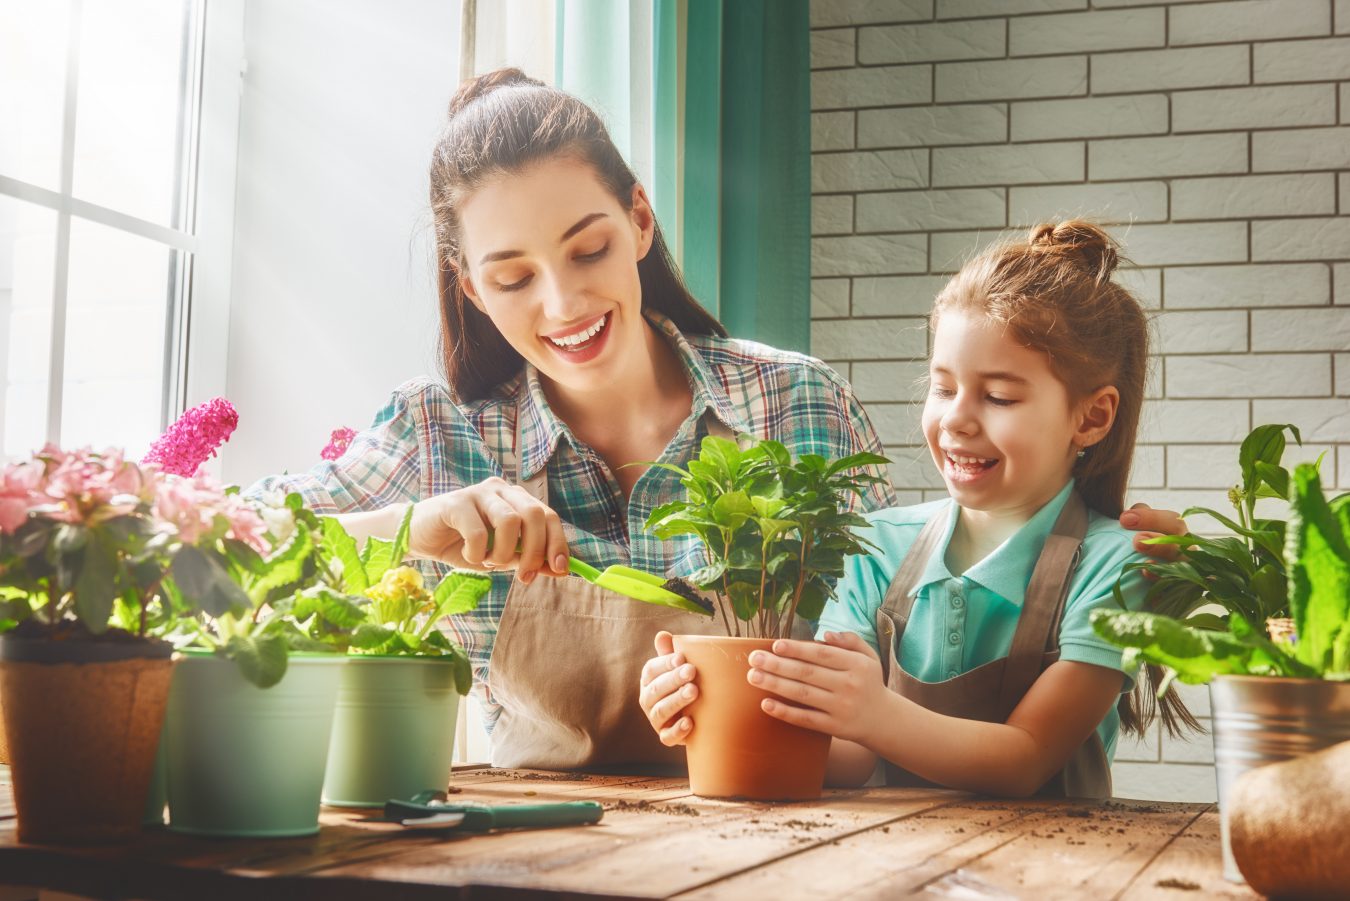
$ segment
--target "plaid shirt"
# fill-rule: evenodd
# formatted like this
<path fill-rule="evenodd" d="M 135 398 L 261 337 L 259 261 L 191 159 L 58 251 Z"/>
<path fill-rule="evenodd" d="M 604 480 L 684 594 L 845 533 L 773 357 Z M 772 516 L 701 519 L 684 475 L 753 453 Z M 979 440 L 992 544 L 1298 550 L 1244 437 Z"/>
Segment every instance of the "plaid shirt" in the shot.
<path fill-rule="evenodd" d="M 692 535 L 663 541 L 643 531 L 647 516 L 653 508 L 684 496 L 676 474 L 654 467 L 643 473 L 626 502 L 616 479 L 595 451 L 577 439 L 548 406 L 537 371 L 527 362 L 520 375 L 496 387 L 488 398 L 457 405 L 443 384 L 423 377 L 400 385 L 368 429 L 358 434 L 340 459 L 320 464 L 307 473 L 265 478 L 248 491 L 298 491 L 316 512 L 328 514 L 378 509 L 394 503 L 415 501 L 475 484 L 494 475 L 520 482 L 546 467 L 550 504 L 560 515 L 571 554 L 600 568 L 619 563 L 668 576 L 686 576 L 705 563 L 700 544 Z M 665 450 L 660 461 L 683 465 L 695 455 L 706 430 L 702 415 L 708 410 L 733 431 L 777 439 L 796 455 L 812 453 L 836 458 L 861 451 L 882 452 L 879 439 L 848 383 L 820 360 L 746 341 L 708 336 L 684 336 L 670 320 L 652 314 L 649 319 L 668 338 L 686 369 L 693 395 L 691 413 Z M 446 620 L 446 628 L 466 650 L 473 664 L 476 693 L 491 727 L 500 711 L 486 692 L 489 659 L 511 581 L 510 574 L 497 573 L 492 590 L 475 611 Z M 894 505 L 894 493 L 886 481 L 854 505 L 868 511 Z M 518 409 L 522 422 L 521 472 L 516 473 L 515 435 Z M 438 579 L 447 567 L 428 562 L 426 575 Z"/>

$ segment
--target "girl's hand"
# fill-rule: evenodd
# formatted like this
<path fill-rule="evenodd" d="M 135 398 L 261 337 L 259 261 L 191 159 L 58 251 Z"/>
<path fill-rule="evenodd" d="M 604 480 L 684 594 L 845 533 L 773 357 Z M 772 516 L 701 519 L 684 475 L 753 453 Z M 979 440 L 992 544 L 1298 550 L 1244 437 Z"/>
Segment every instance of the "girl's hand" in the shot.
<path fill-rule="evenodd" d="M 664 745 L 671 746 L 684 744 L 693 728 L 692 720 L 688 715 L 681 716 L 680 712 L 697 697 L 697 687 L 693 682 L 696 672 L 694 666 L 686 662 L 683 654 L 674 652 L 672 634 L 661 630 L 655 637 L 655 646 L 658 656 L 645 663 L 640 680 L 639 704 Z"/>
<path fill-rule="evenodd" d="M 823 643 L 780 639 L 773 644 L 773 653 L 757 651 L 750 655 L 749 683 L 794 703 L 766 698 L 762 703 L 763 711 L 786 722 L 864 744 L 878 721 L 878 714 L 889 693 L 883 681 L 881 663 L 874 649 L 857 634 L 828 632 Z"/>
<path fill-rule="evenodd" d="M 1134 538 L 1134 548 L 1138 552 L 1163 562 L 1171 562 L 1179 557 L 1180 549 L 1173 545 L 1153 545 L 1144 543 L 1149 539 L 1164 535 L 1183 535 L 1187 533 L 1186 523 L 1177 512 L 1166 510 L 1156 510 L 1143 503 L 1137 503 L 1120 515 L 1119 520 L 1122 526 L 1138 533 Z"/>
<path fill-rule="evenodd" d="M 438 560 L 457 567 L 492 571 L 515 568 L 522 583 L 529 584 L 540 573 L 552 576 L 566 576 L 568 549 L 558 514 L 523 489 L 500 478 L 493 477 L 475 485 L 438 495 L 416 503 L 411 523 L 410 552 L 414 556 Z"/>

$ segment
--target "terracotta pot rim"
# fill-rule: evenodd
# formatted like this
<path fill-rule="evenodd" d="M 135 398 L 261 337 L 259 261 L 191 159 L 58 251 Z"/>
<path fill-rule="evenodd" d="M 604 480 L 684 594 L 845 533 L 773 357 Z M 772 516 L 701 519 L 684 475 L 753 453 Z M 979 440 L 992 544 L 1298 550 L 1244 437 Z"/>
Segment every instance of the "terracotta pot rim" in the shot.
<path fill-rule="evenodd" d="M 77 663 L 82 664 L 112 663 L 133 660 L 169 660 L 174 653 L 174 645 L 161 639 L 145 638 L 114 642 L 78 639 L 58 640 L 24 637 L 11 634 L 0 635 L 0 662 L 49 664 L 54 665 Z"/>
<path fill-rule="evenodd" d="M 704 643 L 771 643 L 778 638 L 768 638 L 737 636 L 687 634 L 676 634 L 672 638 L 687 642 Z"/>

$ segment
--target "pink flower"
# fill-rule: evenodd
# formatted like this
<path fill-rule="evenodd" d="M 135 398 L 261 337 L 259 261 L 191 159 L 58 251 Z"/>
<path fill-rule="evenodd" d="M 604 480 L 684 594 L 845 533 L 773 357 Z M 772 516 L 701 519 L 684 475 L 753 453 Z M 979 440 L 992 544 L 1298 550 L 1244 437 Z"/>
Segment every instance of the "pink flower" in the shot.
<path fill-rule="evenodd" d="M 339 459 L 349 446 L 356 434 L 355 430 L 345 427 L 341 427 L 332 431 L 329 442 L 320 453 L 321 459 L 333 461 Z"/>
<path fill-rule="evenodd" d="M 163 472 L 191 478 L 204 462 L 215 455 L 220 445 L 228 439 L 238 425 L 238 414 L 232 404 L 223 397 L 218 397 L 186 411 L 151 447 L 141 463 L 157 463 Z"/>
<path fill-rule="evenodd" d="M 32 490 L 30 510 L 50 519 L 62 522 L 93 524 L 132 512 L 141 504 L 146 490 L 145 477 L 136 465 L 124 460 L 122 451 L 112 447 L 100 453 L 88 448 L 67 452 L 49 444 L 35 456 L 34 465 L 41 465 L 41 475 Z"/>
<path fill-rule="evenodd" d="M 209 537 L 222 537 L 238 539 L 263 554 L 270 550 L 266 537 L 266 525 L 262 517 L 251 504 L 235 494 L 227 494 L 221 485 L 205 472 L 190 478 L 168 475 L 161 480 L 154 499 L 154 514 L 159 520 L 172 528 L 185 544 L 196 544 Z"/>
<path fill-rule="evenodd" d="M 11 534 L 23 524 L 34 504 L 42 502 L 37 490 L 43 475 L 43 466 L 38 462 L 26 461 L 7 465 L 0 477 L 0 533 Z"/>

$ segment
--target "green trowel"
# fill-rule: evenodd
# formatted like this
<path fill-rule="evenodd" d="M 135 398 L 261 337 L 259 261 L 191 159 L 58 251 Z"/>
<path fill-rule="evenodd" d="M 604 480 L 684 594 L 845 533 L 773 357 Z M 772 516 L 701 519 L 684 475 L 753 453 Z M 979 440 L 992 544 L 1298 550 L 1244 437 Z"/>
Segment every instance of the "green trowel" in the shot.
<path fill-rule="evenodd" d="M 713 612 L 711 603 L 699 597 L 690 584 L 677 579 L 668 580 L 633 568 L 614 564 L 602 571 L 574 557 L 568 557 L 568 564 L 570 572 L 600 587 L 639 601 L 667 606 L 703 615 L 711 616 Z"/>

